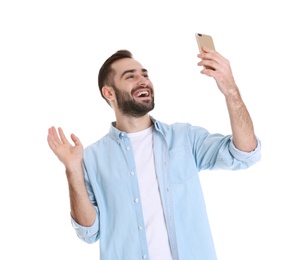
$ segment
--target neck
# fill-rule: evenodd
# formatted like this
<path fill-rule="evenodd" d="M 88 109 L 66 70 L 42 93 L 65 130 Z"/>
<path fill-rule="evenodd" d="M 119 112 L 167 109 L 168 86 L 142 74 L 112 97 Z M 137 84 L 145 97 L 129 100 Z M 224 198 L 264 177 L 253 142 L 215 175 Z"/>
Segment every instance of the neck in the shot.
<path fill-rule="evenodd" d="M 152 125 L 152 122 L 149 115 L 147 114 L 143 116 L 138 118 L 134 117 L 125 116 L 121 115 L 116 115 L 116 128 L 121 131 L 123 131 L 127 133 L 131 133 L 138 132 L 144 130 L 148 128 Z"/>

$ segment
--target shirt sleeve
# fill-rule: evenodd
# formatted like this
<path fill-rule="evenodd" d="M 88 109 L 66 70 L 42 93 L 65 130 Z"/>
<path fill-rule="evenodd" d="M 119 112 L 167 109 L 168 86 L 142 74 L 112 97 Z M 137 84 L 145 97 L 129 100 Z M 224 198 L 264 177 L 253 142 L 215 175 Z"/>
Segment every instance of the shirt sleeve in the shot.
<path fill-rule="evenodd" d="M 229 150 L 235 160 L 241 162 L 243 166 L 240 168 L 247 168 L 259 161 L 261 157 L 261 142 L 259 138 L 257 138 L 257 146 L 254 151 L 249 152 L 245 152 L 240 150 L 235 146 L 233 141 L 233 137 L 232 136 L 229 145 Z"/>
<path fill-rule="evenodd" d="M 71 215 L 71 221 L 72 225 L 74 228 L 78 237 L 85 242 L 90 244 L 96 242 L 99 238 L 99 220 L 98 218 L 99 214 L 98 207 L 95 206 L 96 214 L 96 218 L 93 224 L 93 225 L 86 227 L 87 226 L 83 226 L 77 223 Z"/>
<path fill-rule="evenodd" d="M 254 151 L 248 152 L 242 151 L 237 148 L 236 147 L 233 142 L 233 135 L 224 135 L 216 133 L 215 134 L 211 134 L 206 130 L 202 128 L 192 127 L 190 129 L 192 134 L 191 137 L 193 141 L 191 142 L 194 144 L 193 148 L 197 166 L 198 170 L 237 170 L 249 168 L 261 159 L 261 143 L 259 138 L 257 138 L 257 146 Z"/>

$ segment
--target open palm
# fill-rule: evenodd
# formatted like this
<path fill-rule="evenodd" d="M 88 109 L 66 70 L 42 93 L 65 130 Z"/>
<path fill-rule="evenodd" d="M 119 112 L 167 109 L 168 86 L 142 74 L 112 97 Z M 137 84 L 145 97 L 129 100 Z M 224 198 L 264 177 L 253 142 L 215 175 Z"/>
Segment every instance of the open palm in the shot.
<path fill-rule="evenodd" d="M 78 137 L 77 137 L 73 134 L 71 134 L 71 138 L 74 144 L 73 146 L 70 142 L 69 142 L 65 136 L 63 131 L 59 126 L 58 131 L 58 133 L 55 127 L 52 127 L 48 129 L 48 135 L 47 140 L 50 147 L 54 153 L 65 166 L 67 168 L 75 167 L 81 164 L 83 157 L 84 150 L 82 145 Z"/>

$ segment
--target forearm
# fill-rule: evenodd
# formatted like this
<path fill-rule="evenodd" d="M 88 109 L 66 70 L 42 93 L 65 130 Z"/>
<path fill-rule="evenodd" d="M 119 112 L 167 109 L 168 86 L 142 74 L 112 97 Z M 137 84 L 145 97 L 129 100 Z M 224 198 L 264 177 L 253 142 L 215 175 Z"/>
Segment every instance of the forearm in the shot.
<path fill-rule="evenodd" d="M 257 142 L 254 131 L 253 123 L 249 113 L 242 99 L 237 86 L 231 90 L 229 94 L 225 96 L 228 110 L 232 129 L 233 139 L 234 144 L 239 150 L 247 152 L 253 151 L 257 147 Z"/>
<path fill-rule="evenodd" d="M 79 224 L 83 226 L 91 226 L 94 222 L 96 218 L 96 213 L 94 207 L 90 201 L 86 188 L 83 175 L 83 170 L 81 167 L 71 171 L 66 169 L 67 180 L 68 180 L 69 191 L 71 214 L 75 221 Z"/>
<path fill-rule="evenodd" d="M 198 64 L 200 66 L 208 66 L 213 69 L 203 69 L 201 73 L 212 77 L 215 79 L 218 87 L 225 97 L 229 114 L 233 136 L 233 141 L 235 146 L 240 150 L 245 152 L 249 152 L 254 150 L 257 146 L 257 141 L 255 136 L 253 124 L 251 118 L 247 109 L 242 99 L 237 86 L 234 80 L 229 61 L 217 52 L 204 47 L 204 53 L 199 54 L 198 57 L 202 59 Z"/>

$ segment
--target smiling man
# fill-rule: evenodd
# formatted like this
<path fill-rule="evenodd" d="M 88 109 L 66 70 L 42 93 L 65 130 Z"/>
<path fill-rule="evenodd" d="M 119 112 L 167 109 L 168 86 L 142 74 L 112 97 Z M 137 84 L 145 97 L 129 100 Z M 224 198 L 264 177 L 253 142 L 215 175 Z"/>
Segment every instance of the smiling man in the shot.
<path fill-rule="evenodd" d="M 138 260 L 142 259 L 161 260 L 216 260 L 216 254 L 211 234 L 198 172 L 202 170 L 235 170 L 248 168 L 260 160 L 260 142 L 255 135 L 252 121 L 233 78 L 229 62 L 217 52 L 204 48 L 205 53 L 197 55 L 201 60 L 197 65 L 210 67 L 202 69 L 201 73 L 213 77 L 219 89 L 225 98 L 230 118 L 232 135 L 211 134 L 204 128 L 184 123 L 166 124 L 157 120 L 148 114 L 154 107 L 154 89 L 147 70 L 126 50 L 118 51 L 108 58 L 99 70 L 98 83 L 101 95 L 115 112 L 116 121 L 111 123 L 109 133 L 84 149 L 78 137 L 72 134 L 71 138 L 74 144 L 69 143 L 61 128 L 50 127 L 48 133 L 48 144 L 55 154 L 65 166 L 69 188 L 71 211 L 71 220 L 79 238 L 88 243 L 100 242 L 100 260 Z"/>
<path fill-rule="evenodd" d="M 154 108 L 154 102 L 153 87 L 151 82 L 149 79 L 147 70 L 142 67 L 142 65 L 135 60 L 131 58 L 126 58 L 115 61 L 111 67 L 115 72 L 115 77 L 111 79 L 110 86 L 106 85 L 101 85 L 103 83 L 99 83 L 102 95 L 108 102 L 113 108 L 116 114 L 116 118 L 120 117 L 124 116 L 139 118 L 144 116 Z M 128 70 L 125 68 L 133 68 Z M 99 82 L 102 80 L 99 78 Z"/>

